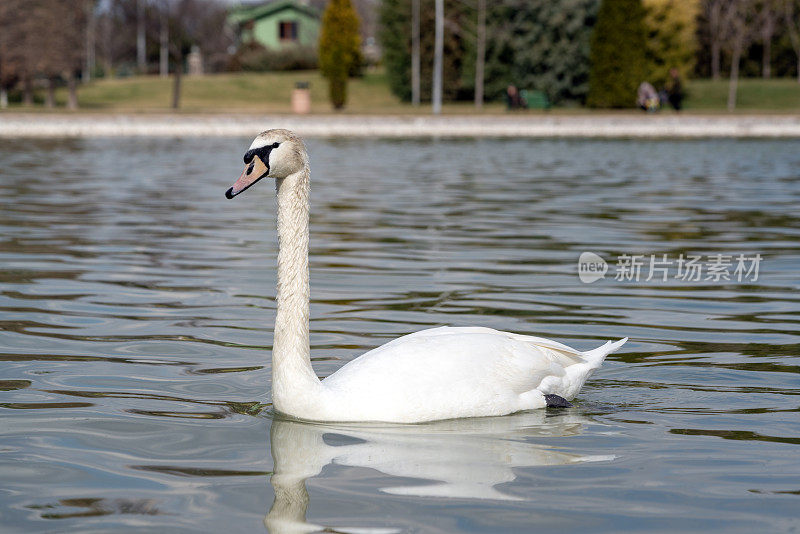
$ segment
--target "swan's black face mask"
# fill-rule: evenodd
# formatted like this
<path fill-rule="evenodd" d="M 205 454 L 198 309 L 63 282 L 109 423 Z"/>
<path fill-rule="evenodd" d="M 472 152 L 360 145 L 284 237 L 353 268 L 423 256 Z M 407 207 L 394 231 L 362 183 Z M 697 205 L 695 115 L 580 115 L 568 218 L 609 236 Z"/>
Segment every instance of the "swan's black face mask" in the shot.
<path fill-rule="evenodd" d="M 231 199 L 235 196 L 241 193 L 269 174 L 269 160 L 270 152 L 280 145 L 276 141 L 275 143 L 261 147 L 248 150 L 244 156 L 245 168 L 238 180 L 225 193 L 226 198 Z"/>

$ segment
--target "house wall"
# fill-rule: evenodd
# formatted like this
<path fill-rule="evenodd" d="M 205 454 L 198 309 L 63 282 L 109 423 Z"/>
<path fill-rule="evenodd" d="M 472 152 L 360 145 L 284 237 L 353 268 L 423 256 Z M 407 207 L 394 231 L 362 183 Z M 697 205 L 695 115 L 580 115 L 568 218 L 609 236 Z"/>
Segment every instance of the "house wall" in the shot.
<path fill-rule="evenodd" d="M 283 21 L 290 21 L 297 22 L 298 26 L 298 39 L 297 43 L 302 46 L 316 47 L 318 39 L 319 23 L 317 19 L 308 16 L 302 12 L 288 8 L 255 21 L 253 29 L 252 36 L 263 45 L 268 48 L 276 49 L 289 43 L 281 42 L 279 35 L 279 23 Z"/>

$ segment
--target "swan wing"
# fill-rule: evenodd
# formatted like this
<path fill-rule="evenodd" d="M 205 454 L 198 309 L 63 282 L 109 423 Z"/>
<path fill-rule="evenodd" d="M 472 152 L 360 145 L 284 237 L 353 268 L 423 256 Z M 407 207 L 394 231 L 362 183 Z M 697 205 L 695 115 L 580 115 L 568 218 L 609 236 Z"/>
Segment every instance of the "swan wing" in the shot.
<path fill-rule="evenodd" d="M 337 412 L 342 420 L 367 419 L 404 422 L 502 414 L 544 406 L 543 393 L 554 393 L 571 399 L 591 372 L 599 366 L 605 355 L 580 352 L 565 345 L 547 339 L 509 333 L 481 327 L 438 327 L 403 336 L 368 352 L 345 365 L 322 382 L 327 395 L 328 417 Z"/>

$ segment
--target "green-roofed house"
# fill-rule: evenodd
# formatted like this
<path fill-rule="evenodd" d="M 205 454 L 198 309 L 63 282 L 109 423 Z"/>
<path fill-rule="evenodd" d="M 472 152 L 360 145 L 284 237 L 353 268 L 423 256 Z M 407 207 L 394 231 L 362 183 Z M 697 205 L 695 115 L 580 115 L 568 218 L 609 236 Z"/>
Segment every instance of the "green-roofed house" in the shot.
<path fill-rule="evenodd" d="M 255 5 L 241 6 L 232 10 L 228 19 L 231 24 L 239 30 L 239 37 L 242 43 L 256 41 L 268 49 L 278 50 L 286 46 L 316 47 L 318 41 L 320 22 L 320 13 L 312 7 L 296 0 L 273 0 L 275 1 Z"/>

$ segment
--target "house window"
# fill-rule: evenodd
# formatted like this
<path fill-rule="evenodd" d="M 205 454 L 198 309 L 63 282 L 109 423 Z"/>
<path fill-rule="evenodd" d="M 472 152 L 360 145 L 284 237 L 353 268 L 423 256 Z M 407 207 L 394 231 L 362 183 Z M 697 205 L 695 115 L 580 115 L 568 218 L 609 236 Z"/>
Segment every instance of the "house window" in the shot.
<path fill-rule="evenodd" d="M 295 21 L 279 21 L 279 36 L 281 41 L 296 41 L 298 37 L 298 23 Z"/>

